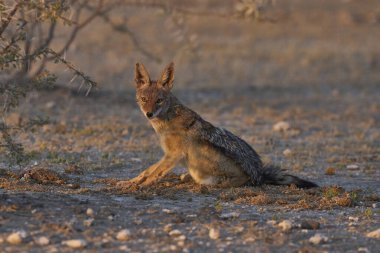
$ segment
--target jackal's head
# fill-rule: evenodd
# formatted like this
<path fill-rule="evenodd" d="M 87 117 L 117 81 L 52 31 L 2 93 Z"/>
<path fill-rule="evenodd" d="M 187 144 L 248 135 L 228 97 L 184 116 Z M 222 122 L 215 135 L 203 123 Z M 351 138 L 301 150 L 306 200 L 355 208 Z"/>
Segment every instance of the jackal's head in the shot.
<path fill-rule="evenodd" d="M 174 76 L 174 64 L 170 63 L 164 70 L 161 75 L 160 79 L 156 81 L 151 80 L 148 73 L 145 68 L 143 64 L 136 63 L 135 72 L 136 98 L 141 110 L 148 119 L 152 119 L 166 114 L 170 104 L 170 91 L 173 86 Z"/>

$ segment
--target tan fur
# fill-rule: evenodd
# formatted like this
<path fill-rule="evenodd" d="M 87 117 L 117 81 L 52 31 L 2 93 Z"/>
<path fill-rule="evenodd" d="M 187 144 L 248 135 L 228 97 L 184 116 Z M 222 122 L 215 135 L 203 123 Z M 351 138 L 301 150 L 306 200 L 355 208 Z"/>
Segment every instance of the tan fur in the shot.
<path fill-rule="evenodd" d="M 230 186 L 239 186 L 243 185 L 249 181 L 249 177 L 236 162 L 208 142 L 202 139 L 202 133 L 212 126 L 211 124 L 205 121 L 196 113 L 180 103 L 170 91 L 173 85 L 174 75 L 174 69 L 171 63 L 163 72 L 159 81 L 151 81 L 147 71 L 142 64 L 136 64 L 135 83 L 136 81 L 136 97 L 141 110 L 147 117 L 151 116 L 150 121 L 154 129 L 159 137 L 161 146 L 165 154 L 160 161 L 151 166 L 136 177 L 130 180 L 118 182 L 118 186 L 125 186 L 131 184 L 138 184 L 144 186 L 148 185 L 162 178 L 175 167 L 178 163 L 182 162 L 187 166 L 189 173 L 198 184 Z"/>

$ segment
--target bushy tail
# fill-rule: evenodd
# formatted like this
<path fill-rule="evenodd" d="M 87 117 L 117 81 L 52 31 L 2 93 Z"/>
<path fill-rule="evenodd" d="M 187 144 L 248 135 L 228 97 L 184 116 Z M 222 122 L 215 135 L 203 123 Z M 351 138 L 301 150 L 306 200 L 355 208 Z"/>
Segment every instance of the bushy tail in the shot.
<path fill-rule="evenodd" d="M 289 185 L 293 184 L 300 188 L 308 188 L 319 187 L 318 185 L 314 183 L 286 173 L 280 168 L 272 165 L 266 165 L 265 167 L 264 165 L 263 178 L 263 183 L 265 184 L 280 185 Z"/>

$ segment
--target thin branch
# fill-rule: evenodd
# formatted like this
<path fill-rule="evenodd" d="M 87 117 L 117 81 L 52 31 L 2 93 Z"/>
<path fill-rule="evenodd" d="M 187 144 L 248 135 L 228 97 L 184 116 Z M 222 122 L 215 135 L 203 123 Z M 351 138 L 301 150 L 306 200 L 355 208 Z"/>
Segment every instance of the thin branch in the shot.
<path fill-rule="evenodd" d="M 78 23 L 72 31 L 70 36 L 66 43 L 61 50 L 60 50 L 56 53 L 61 56 L 65 51 L 67 51 L 75 39 L 79 31 L 87 25 L 92 21 L 98 16 L 111 10 L 111 8 L 109 8 L 102 10 L 103 8 L 103 0 L 99 0 L 99 2 L 97 6 L 95 11 L 81 23 L 80 24 Z M 85 5 L 81 6 L 80 7 L 77 12 L 77 18 L 79 21 L 79 15 L 81 10 L 84 6 Z M 52 60 L 50 57 L 48 60 Z"/>
<path fill-rule="evenodd" d="M 128 35 L 129 36 L 134 47 L 147 57 L 157 62 L 161 62 L 162 60 L 158 57 L 141 46 L 141 44 L 138 40 L 134 33 L 125 25 L 123 25 L 115 24 L 111 19 L 106 13 L 104 13 L 100 15 L 103 20 L 107 23 L 116 31 L 120 33 L 124 33 Z M 86 6 L 87 9 L 93 11 L 93 8 L 90 6 Z"/>
<path fill-rule="evenodd" d="M 6 29 L 11 21 L 13 17 L 16 13 L 20 5 L 20 3 L 16 3 L 13 7 L 9 14 L 7 18 L 3 21 L 2 22 L 0 29 L 0 37 L 2 34 Z"/>

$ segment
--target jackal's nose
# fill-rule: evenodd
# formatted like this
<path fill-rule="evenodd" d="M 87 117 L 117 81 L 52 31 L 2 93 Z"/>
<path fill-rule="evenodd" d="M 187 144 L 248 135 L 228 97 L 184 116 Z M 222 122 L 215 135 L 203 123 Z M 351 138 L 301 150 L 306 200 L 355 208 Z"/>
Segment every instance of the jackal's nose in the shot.
<path fill-rule="evenodd" d="M 149 119 L 150 118 L 153 116 L 153 113 L 151 112 L 147 112 L 146 115 Z"/>

